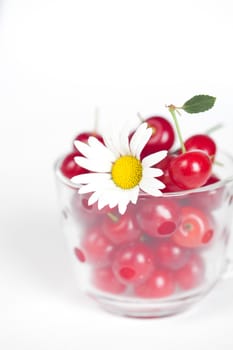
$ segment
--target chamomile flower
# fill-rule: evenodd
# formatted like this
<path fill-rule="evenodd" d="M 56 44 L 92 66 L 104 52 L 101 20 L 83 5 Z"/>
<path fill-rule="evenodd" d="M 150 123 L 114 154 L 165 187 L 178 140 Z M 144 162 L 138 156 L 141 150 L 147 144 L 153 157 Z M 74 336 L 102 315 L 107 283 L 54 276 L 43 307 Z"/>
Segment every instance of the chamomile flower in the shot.
<path fill-rule="evenodd" d="M 127 129 L 116 135 L 116 133 L 109 137 L 108 135 L 104 136 L 104 141 L 105 145 L 94 137 L 90 136 L 87 143 L 76 140 L 74 145 L 83 156 L 79 156 L 75 157 L 75 163 L 91 172 L 75 176 L 70 180 L 74 183 L 80 185 L 79 194 L 91 193 L 88 202 L 89 206 L 98 201 L 98 208 L 101 209 L 107 205 L 111 208 L 118 207 L 120 213 L 124 214 L 130 202 L 136 204 L 140 190 L 154 196 L 162 196 L 161 189 L 165 188 L 164 184 L 156 178 L 162 175 L 163 171 L 153 166 L 165 158 L 167 154 L 166 150 L 157 152 L 149 155 L 141 159 L 140 156 L 143 149 L 152 135 L 152 130 L 146 123 L 142 123 L 137 129 L 129 141 L 129 134 Z"/>

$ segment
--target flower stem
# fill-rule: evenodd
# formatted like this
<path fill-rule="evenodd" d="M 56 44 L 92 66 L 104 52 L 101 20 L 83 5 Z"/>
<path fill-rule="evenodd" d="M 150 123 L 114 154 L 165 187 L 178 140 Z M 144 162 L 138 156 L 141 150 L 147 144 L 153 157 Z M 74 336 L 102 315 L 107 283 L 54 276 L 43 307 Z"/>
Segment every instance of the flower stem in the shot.
<path fill-rule="evenodd" d="M 174 121 L 177 133 L 181 147 L 182 153 L 185 153 L 186 151 L 185 147 L 181 133 L 180 129 L 176 115 L 175 111 L 175 107 L 172 105 L 167 107 L 169 108 L 169 111 L 171 113 L 173 120 Z"/>

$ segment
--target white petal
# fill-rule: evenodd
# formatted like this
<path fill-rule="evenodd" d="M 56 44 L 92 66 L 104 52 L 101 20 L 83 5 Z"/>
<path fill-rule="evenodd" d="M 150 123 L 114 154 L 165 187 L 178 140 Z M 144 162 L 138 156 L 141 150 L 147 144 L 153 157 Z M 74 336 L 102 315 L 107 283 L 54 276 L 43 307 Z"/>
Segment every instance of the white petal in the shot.
<path fill-rule="evenodd" d="M 142 136 L 146 130 L 147 128 L 147 123 L 142 123 L 136 130 L 133 135 L 130 141 L 130 148 L 132 155 L 136 156 L 136 151 L 139 143 L 141 142 Z"/>
<path fill-rule="evenodd" d="M 85 143 L 78 140 L 75 140 L 74 143 L 75 146 L 78 151 L 86 157 L 90 158 L 91 157 L 93 156 L 93 152 L 95 155 L 95 150 L 93 149 Z"/>
<path fill-rule="evenodd" d="M 158 177 L 162 175 L 163 175 L 163 171 L 161 169 L 155 168 L 149 168 L 145 167 L 144 169 L 143 167 L 143 177 Z"/>
<path fill-rule="evenodd" d="M 88 174 L 83 174 L 72 177 L 71 180 L 73 183 L 80 184 L 87 184 L 93 182 L 93 183 L 98 182 L 106 181 L 110 179 L 110 174 L 102 173 L 86 173 Z"/>
<path fill-rule="evenodd" d="M 100 194 L 99 192 L 95 192 L 89 197 L 88 201 L 88 205 L 90 206 L 94 204 L 94 203 L 98 201 Z"/>
<path fill-rule="evenodd" d="M 110 150 L 97 139 L 95 137 L 91 136 L 90 136 L 88 140 L 88 144 L 95 150 L 95 155 L 96 153 L 101 160 L 102 156 L 103 158 L 111 162 L 115 160 L 115 156 L 111 150 Z"/>
<path fill-rule="evenodd" d="M 119 150 L 121 155 L 127 155 L 131 154 L 131 152 L 129 146 L 129 132 L 127 127 L 125 124 L 125 126 L 121 131 L 119 134 L 119 144 L 120 148 Z"/>
<path fill-rule="evenodd" d="M 130 192 L 130 201 L 134 204 L 136 204 L 138 199 L 139 191 L 139 186 L 135 186 L 134 188 L 130 190 L 131 194 Z"/>
<path fill-rule="evenodd" d="M 147 167 L 154 166 L 152 165 L 156 164 L 166 157 L 168 152 L 165 150 L 163 150 L 149 155 L 144 158 L 143 157 L 142 164 L 143 166 Z"/>
<path fill-rule="evenodd" d="M 118 157 L 119 159 L 120 154 L 119 151 L 115 145 L 116 144 L 118 143 L 116 142 L 114 142 L 114 134 L 113 132 L 111 133 L 111 132 L 105 135 L 103 135 L 104 143 L 106 144 L 107 148 L 111 150 L 111 151 L 115 156 L 115 161 Z"/>
<path fill-rule="evenodd" d="M 143 138 L 139 144 L 138 145 L 136 152 L 136 157 L 139 158 L 140 158 L 141 153 L 145 146 L 149 140 L 152 134 L 152 129 L 150 128 L 148 128 L 145 132 L 143 136 Z"/>
<path fill-rule="evenodd" d="M 165 187 L 165 185 L 160 181 L 156 179 L 153 179 L 143 178 L 140 183 L 139 185 L 142 190 L 147 193 L 154 196 L 162 196 L 162 192 L 158 189 L 161 189 Z"/>
<path fill-rule="evenodd" d="M 125 193 L 123 194 L 122 194 L 121 198 L 118 203 L 118 205 L 119 213 L 123 215 L 126 212 L 127 208 L 128 203 L 129 205 L 130 200 L 128 196 L 129 195 Z"/>
<path fill-rule="evenodd" d="M 78 156 L 74 158 L 75 162 L 81 167 L 94 172 L 101 172 L 99 173 L 110 172 L 111 170 L 112 164 L 110 161 L 103 159 L 100 161 L 98 161 L 98 159 L 95 160 L 83 157 Z"/>

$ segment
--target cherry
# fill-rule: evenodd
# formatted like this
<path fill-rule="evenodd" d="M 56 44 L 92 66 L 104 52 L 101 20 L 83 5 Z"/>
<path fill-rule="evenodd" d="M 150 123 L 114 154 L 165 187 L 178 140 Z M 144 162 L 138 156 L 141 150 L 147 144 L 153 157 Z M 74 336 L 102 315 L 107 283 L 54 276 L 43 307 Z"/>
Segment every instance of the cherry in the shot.
<path fill-rule="evenodd" d="M 92 136 L 96 138 L 102 143 L 104 144 L 104 140 L 103 140 L 102 136 L 95 132 L 83 132 L 79 134 L 78 134 L 73 141 L 74 144 L 74 141 L 78 140 L 82 142 L 87 143 L 90 136 Z M 77 151 L 76 147 L 74 145 L 74 151 Z"/>
<path fill-rule="evenodd" d="M 140 228 L 139 228 L 135 218 L 131 213 L 127 211 L 124 215 L 118 216 L 111 213 L 105 216 L 103 220 L 102 229 L 105 236 L 109 238 L 114 244 L 120 244 L 125 242 L 129 242 L 136 239 L 140 236 L 141 232 Z"/>
<path fill-rule="evenodd" d="M 201 150 L 205 152 L 211 159 L 213 162 L 216 152 L 216 145 L 214 141 L 210 136 L 203 134 L 197 134 L 190 137 L 186 140 L 184 144 L 186 149 L 186 151 L 197 150 Z"/>
<path fill-rule="evenodd" d="M 169 169 L 169 173 L 172 180 L 177 186 L 184 190 L 198 188 L 205 184 L 211 174 L 212 167 L 212 163 L 208 155 L 202 151 L 190 151 L 177 156 L 171 163 Z"/>
<path fill-rule="evenodd" d="M 115 294 L 120 294 L 124 292 L 126 288 L 126 286 L 117 280 L 110 267 L 105 267 L 101 268 L 93 269 L 92 282 L 94 286 L 103 291 Z"/>
<path fill-rule="evenodd" d="M 94 228 L 89 229 L 86 234 L 85 234 L 81 243 L 87 262 L 99 265 L 108 263 L 111 259 L 114 251 L 114 247 L 107 237 L 104 236 L 100 230 L 99 227 L 92 227 Z"/>
<path fill-rule="evenodd" d="M 136 286 L 134 291 L 136 296 L 138 296 L 144 298 L 160 298 L 169 296 L 174 293 L 175 289 L 175 281 L 172 272 L 164 269 L 158 268 L 156 268 L 153 272 L 149 279 L 142 284 Z"/>
<path fill-rule="evenodd" d="M 186 264 L 188 260 L 190 255 L 190 251 L 189 249 L 185 249 L 170 240 L 165 240 L 167 241 L 163 241 L 156 247 L 155 254 L 155 260 L 156 264 L 172 270 L 176 270 L 180 268 Z"/>
<path fill-rule="evenodd" d="M 153 266 L 154 256 L 150 248 L 145 245 L 145 244 L 137 242 L 132 242 L 128 244 L 121 247 L 116 253 L 113 259 L 112 264 L 113 271 L 115 275 L 119 281 L 125 284 L 136 284 L 144 281 L 150 276 L 153 271 Z"/>
<path fill-rule="evenodd" d="M 149 198 L 145 200 L 142 199 L 139 203 L 139 206 L 136 218 L 142 230 L 149 235 L 156 237 L 165 237 L 174 233 L 178 226 L 180 221 L 180 208 L 176 202 L 170 199 L 161 198 L 151 199 Z"/>
<path fill-rule="evenodd" d="M 89 172 L 88 170 L 81 167 L 75 162 L 74 158 L 81 155 L 82 154 L 76 151 L 69 154 L 65 157 L 61 165 L 61 171 L 64 176 L 70 179 L 74 176 L 82 174 Z"/>
<path fill-rule="evenodd" d="M 153 132 L 148 142 L 144 148 L 141 154 L 142 158 L 152 153 L 163 150 L 169 150 L 172 146 L 174 142 L 175 136 L 173 128 L 169 121 L 162 117 L 158 116 L 153 116 L 149 118 L 144 121 L 147 122 L 148 126 L 152 128 Z"/>
<path fill-rule="evenodd" d="M 168 156 L 161 161 L 155 165 L 155 167 L 160 169 L 163 170 L 163 175 L 157 178 L 164 183 L 166 187 L 161 191 L 164 192 L 176 192 L 181 190 L 172 180 L 170 176 L 169 169 L 169 168 L 174 160 L 177 156 L 173 154 L 168 154 Z"/>
<path fill-rule="evenodd" d="M 203 260 L 200 255 L 194 254 L 190 257 L 190 258 L 187 264 L 180 269 L 175 272 L 175 277 L 176 281 L 180 288 L 187 290 L 194 288 L 198 286 L 202 283 L 204 279 L 205 269 L 205 265 Z"/>
<path fill-rule="evenodd" d="M 194 193 L 189 196 L 189 199 L 192 205 L 198 208 L 200 208 L 206 210 L 213 210 L 219 207 L 221 203 L 223 195 L 223 189 L 224 188 L 220 187 L 215 189 L 203 192 L 198 193 Z M 216 183 L 221 180 L 216 176 L 214 175 L 211 175 L 207 182 L 202 186 L 206 186 L 211 185 Z"/>
<path fill-rule="evenodd" d="M 183 207 L 181 210 L 181 222 L 178 228 L 172 237 L 174 241 L 179 245 L 185 247 L 193 248 L 201 246 L 206 244 L 212 239 L 214 232 L 211 226 L 211 221 L 209 217 L 202 211 L 196 208 L 192 207 Z"/>

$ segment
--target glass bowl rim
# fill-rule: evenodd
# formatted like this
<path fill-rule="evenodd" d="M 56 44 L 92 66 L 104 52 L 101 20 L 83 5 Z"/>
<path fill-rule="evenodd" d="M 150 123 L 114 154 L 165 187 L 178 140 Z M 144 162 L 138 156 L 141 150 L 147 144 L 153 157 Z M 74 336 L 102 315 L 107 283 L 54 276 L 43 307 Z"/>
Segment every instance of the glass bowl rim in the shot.
<path fill-rule="evenodd" d="M 216 190 L 216 189 L 220 188 L 233 181 L 233 172 L 232 175 L 228 176 L 225 178 L 212 184 L 205 186 L 193 189 L 186 190 L 182 190 L 177 192 L 166 192 L 162 193 L 161 197 L 165 198 L 176 197 L 186 196 L 190 194 L 197 193 L 207 192 Z M 74 189 L 78 190 L 81 186 L 77 184 L 72 183 L 72 181 L 68 178 L 67 178 L 61 173 L 60 168 L 62 162 L 66 155 L 63 155 L 57 159 L 54 165 L 54 169 L 56 177 L 59 181 L 68 187 Z M 219 152 L 223 154 L 232 162 L 232 167 L 233 165 L 233 156 L 227 152 L 219 150 Z M 140 190 L 139 192 L 139 196 L 147 197 L 151 197 L 153 196 Z"/>

